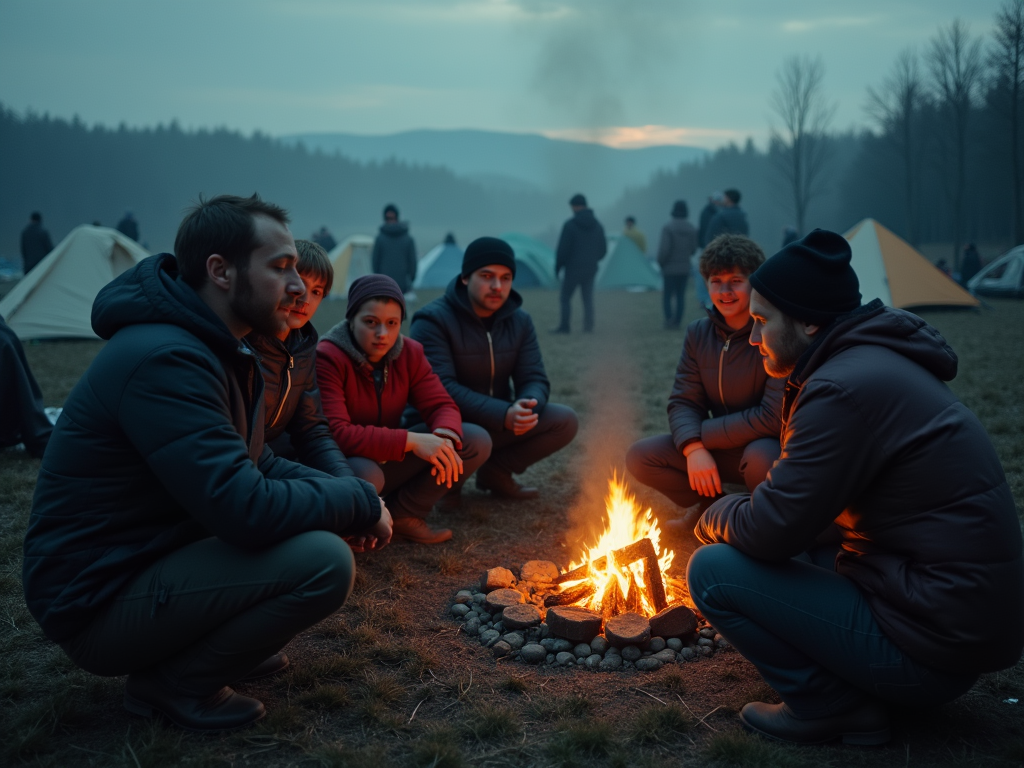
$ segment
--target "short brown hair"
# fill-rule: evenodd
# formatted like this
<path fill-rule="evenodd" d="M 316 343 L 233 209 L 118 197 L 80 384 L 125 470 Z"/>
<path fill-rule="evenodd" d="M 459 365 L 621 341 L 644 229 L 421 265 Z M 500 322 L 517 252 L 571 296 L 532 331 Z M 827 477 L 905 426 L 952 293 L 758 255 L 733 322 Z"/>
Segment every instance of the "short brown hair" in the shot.
<path fill-rule="evenodd" d="M 295 243 L 298 255 L 296 270 L 301 275 L 310 275 L 315 279 L 322 281 L 325 287 L 325 295 L 330 293 L 334 277 L 333 266 L 325 249 L 317 243 L 303 239 L 296 239 Z"/>
<path fill-rule="evenodd" d="M 262 200 L 256 193 L 247 198 L 231 195 L 221 195 L 208 200 L 201 196 L 196 204 L 190 208 L 178 229 L 174 247 L 179 270 L 184 281 L 193 288 L 200 288 L 206 280 L 206 261 L 211 254 L 219 254 L 240 270 L 248 269 L 250 255 L 262 245 L 257 238 L 254 217 L 258 215 L 266 216 L 286 226 L 290 219 L 284 208 Z"/>
<path fill-rule="evenodd" d="M 700 257 L 699 267 L 702 277 L 706 280 L 712 275 L 725 273 L 738 269 L 749 275 L 755 271 L 765 260 L 764 252 L 754 241 L 742 235 L 724 234 L 717 237 L 706 246 Z"/>

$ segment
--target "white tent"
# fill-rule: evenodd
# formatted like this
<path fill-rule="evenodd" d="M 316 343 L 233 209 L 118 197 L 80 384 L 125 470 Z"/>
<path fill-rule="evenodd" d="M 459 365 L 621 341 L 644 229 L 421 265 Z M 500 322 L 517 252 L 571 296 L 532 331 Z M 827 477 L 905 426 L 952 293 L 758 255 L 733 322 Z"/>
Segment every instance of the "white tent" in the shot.
<path fill-rule="evenodd" d="M 950 277 L 940 270 L 908 243 L 871 218 L 860 222 L 845 234 L 850 243 L 852 254 L 852 266 L 857 274 L 864 304 L 879 297 L 885 305 L 900 308 L 928 306 L 954 306 L 979 307 L 979 301 Z"/>
<path fill-rule="evenodd" d="M 371 256 L 375 238 L 365 235 L 354 235 L 349 237 L 331 251 L 328 255 L 334 270 L 334 279 L 329 298 L 345 298 L 348 294 L 348 288 L 354 280 L 372 272 Z"/>
<path fill-rule="evenodd" d="M 113 229 L 104 227 L 80 226 L 73 230 L 0 301 L 0 314 L 20 339 L 73 338 L 96 338 L 91 327 L 92 305 L 98 293 L 106 284 L 150 254 L 134 241 Z"/>
<path fill-rule="evenodd" d="M 1024 245 L 1016 247 L 984 267 L 968 281 L 967 286 L 973 293 L 984 296 L 1024 298 Z"/>

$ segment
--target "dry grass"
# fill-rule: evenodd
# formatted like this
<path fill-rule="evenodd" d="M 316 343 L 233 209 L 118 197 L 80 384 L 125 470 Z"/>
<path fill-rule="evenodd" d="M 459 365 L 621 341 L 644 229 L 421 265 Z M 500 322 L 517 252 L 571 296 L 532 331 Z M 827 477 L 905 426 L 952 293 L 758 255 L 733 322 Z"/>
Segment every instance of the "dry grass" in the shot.
<path fill-rule="evenodd" d="M 296 638 L 286 649 L 294 664 L 289 673 L 240 687 L 268 704 L 268 718 L 253 729 L 223 736 L 199 736 L 130 717 L 121 707 L 121 680 L 97 678 L 77 670 L 42 635 L 25 608 L 21 590 L 21 547 L 39 462 L 17 453 L 0 456 L 0 764 L 59 766 L 276 766 L 281 765 L 380 768 L 387 766 L 716 766 L 996 766 L 1024 764 L 1024 710 L 1003 700 L 1024 697 L 1024 664 L 984 678 L 962 699 L 932 712 L 896 711 L 893 743 L 881 749 L 791 749 L 749 737 L 739 730 L 735 713 L 746 700 L 773 698 L 752 667 L 734 652 L 645 675 L 528 667 L 501 660 L 459 634 L 445 612 L 452 595 L 490 566 L 512 567 L 539 556 L 567 564 L 602 493 L 601 482 L 633 439 L 666 430 L 665 407 L 683 333 L 661 331 L 660 295 L 598 294 L 598 334 L 550 337 L 545 330 L 556 325 L 557 297 L 552 293 L 526 292 L 526 306 L 536 319 L 555 400 L 573 406 L 581 415 L 581 434 L 572 448 L 530 469 L 523 480 L 544 489 L 542 499 L 519 504 L 489 498 L 468 485 L 462 510 L 437 515 L 436 523 L 455 529 L 455 539 L 437 548 L 395 544 L 378 553 L 359 555 L 355 592 L 343 610 Z M 925 312 L 960 354 L 961 371 L 951 388 L 982 420 L 999 452 L 1020 510 L 1024 504 L 1024 302 L 1003 301 L 980 313 Z M 26 352 L 42 384 L 47 404 L 59 406 L 101 345 L 98 341 L 29 345 Z M 327 303 L 317 321 L 324 330 L 343 316 L 344 303 Z M 665 512 L 665 500 L 637 487 L 639 501 Z M 608 399 L 622 385 L 627 395 Z"/>

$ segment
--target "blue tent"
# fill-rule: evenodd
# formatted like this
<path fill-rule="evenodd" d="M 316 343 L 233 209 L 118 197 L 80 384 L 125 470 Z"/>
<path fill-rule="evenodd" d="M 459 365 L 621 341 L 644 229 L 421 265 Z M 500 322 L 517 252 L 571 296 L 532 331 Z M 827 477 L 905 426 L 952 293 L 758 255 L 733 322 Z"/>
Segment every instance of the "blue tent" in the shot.
<path fill-rule="evenodd" d="M 507 233 L 500 236 L 513 248 L 516 260 L 516 275 L 514 283 L 515 288 L 558 288 L 558 282 L 554 272 L 555 255 L 552 250 L 540 242 L 519 233 Z"/>
<path fill-rule="evenodd" d="M 433 248 L 419 260 L 417 268 L 417 276 L 414 282 L 414 288 L 445 288 L 451 280 L 461 272 L 464 251 L 455 244 L 453 237 Z"/>

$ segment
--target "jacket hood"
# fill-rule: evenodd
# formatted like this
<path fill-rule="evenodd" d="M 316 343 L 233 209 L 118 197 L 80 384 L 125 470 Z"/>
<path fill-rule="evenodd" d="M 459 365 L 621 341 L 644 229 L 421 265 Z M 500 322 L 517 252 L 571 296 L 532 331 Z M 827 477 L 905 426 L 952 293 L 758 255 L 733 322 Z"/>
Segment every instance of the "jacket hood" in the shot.
<path fill-rule="evenodd" d="M 574 218 L 576 225 L 585 230 L 589 230 L 594 228 L 599 225 L 591 208 L 586 208 L 576 212 L 575 211 Z"/>
<path fill-rule="evenodd" d="M 295 357 L 315 347 L 320 338 L 312 323 L 308 322 L 301 328 L 292 330 L 284 341 L 272 336 L 256 333 L 251 333 L 245 337 L 246 342 L 254 349 L 260 358 L 281 359 L 288 355 Z"/>
<path fill-rule="evenodd" d="M 386 222 L 380 226 L 379 230 L 381 234 L 393 237 L 398 237 L 408 233 L 409 225 L 405 222 Z"/>
<path fill-rule="evenodd" d="M 109 340 L 119 329 L 132 325 L 148 323 L 178 325 L 198 338 L 218 353 L 248 352 L 248 347 L 234 336 L 223 322 L 193 289 L 180 278 L 175 257 L 167 252 L 146 258 L 114 279 L 101 290 L 94 301 L 91 318 L 92 328 L 101 339 Z"/>
<path fill-rule="evenodd" d="M 723 339 L 728 338 L 735 338 L 748 337 L 753 327 L 753 318 L 749 318 L 747 323 L 742 329 L 735 329 L 730 326 L 717 308 L 713 306 L 710 308 L 705 308 L 707 315 Z"/>
<path fill-rule="evenodd" d="M 353 337 L 347 320 L 343 320 L 333 327 L 323 335 L 322 339 L 332 343 L 348 355 L 356 366 L 367 376 L 372 376 L 374 364 L 369 361 L 363 351 L 356 343 Z M 381 362 L 389 363 L 395 360 L 401 353 L 404 346 L 404 338 L 400 333 L 395 344 L 388 352 Z"/>
<path fill-rule="evenodd" d="M 446 286 L 445 299 L 460 311 L 482 325 L 483 320 L 474 311 L 468 295 L 468 288 L 462 281 L 461 276 L 457 276 Z M 516 290 L 512 289 L 506 302 L 495 313 L 493 317 L 496 322 L 512 315 L 522 306 L 523 301 L 521 296 Z"/>
<path fill-rule="evenodd" d="M 956 376 L 958 364 L 957 355 L 935 328 L 910 312 L 885 306 L 879 298 L 836 320 L 824 331 L 824 335 L 807 350 L 798 362 L 790 381 L 799 385 L 830 358 L 848 348 L 863 345 L 871 345 L 885 347 L 918 364 L 943 381 L 950 381 Z"/>

